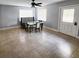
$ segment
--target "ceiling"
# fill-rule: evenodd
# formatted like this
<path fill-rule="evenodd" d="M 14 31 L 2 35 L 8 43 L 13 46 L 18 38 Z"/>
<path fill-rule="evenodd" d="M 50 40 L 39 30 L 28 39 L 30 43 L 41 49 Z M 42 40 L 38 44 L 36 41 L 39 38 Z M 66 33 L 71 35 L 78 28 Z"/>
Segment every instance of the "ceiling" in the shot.
<path fill-rule="evenodd" d="M 7 5 L 12 5 L 21 6 L 25 6 L 30 7 L 30 3 L 33 1 L 29 0 L 0 0 L 0 4 Z M 63 1 L 65 0 L 34 0 L 37 2 L 42 2 L 43 4 L 42 3 L 43 6 L 49 4 L 58 2 Z"/>

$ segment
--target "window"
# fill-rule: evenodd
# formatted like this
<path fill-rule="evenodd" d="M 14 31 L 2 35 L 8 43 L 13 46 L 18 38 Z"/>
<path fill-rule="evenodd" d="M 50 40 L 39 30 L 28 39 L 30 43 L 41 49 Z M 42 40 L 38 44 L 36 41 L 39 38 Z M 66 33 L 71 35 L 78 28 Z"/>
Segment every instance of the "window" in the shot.
<path fill-rule="evenodd" d="M 73 21 L 74 19 L 74 9 L 65 9 L 67 10 L 63 10 L 63 22 L 67 22 L 71 23 L 75 22 Z"/>
<path fill-rule="evenodd" d="M 38 8 L 37 11 L 37 19 L 40 20 L 46 21 L 46 17 L 47 13 L 45 12 L 47 12 L 45 8 Z"/>
<path fill-rule="evenodd" d="M 20 10 L 20 17 L 33 17 L 33 10 L 31 9 L 29 10 Z"/>

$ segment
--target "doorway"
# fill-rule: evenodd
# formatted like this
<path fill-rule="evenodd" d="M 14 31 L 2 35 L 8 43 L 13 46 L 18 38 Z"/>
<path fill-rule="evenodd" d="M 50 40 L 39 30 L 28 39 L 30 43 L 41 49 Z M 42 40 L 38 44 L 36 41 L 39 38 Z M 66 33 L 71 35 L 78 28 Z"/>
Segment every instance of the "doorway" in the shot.
<path fill-rule="evenodd" d="M 75 5 L 76 6 L 69 6 L 61 7 L 60 10 L 60 17 L 59 28 L 60 32 L 61 32 L 68 35 L 76 37 L 78 37 L 79 32 L 78 34 L 79 31 L 78 30 L 79 25 L 78 24 L 79 19 L 78 21 L 79 16 L 78 12 L 79 14 L 79 7 Z"/>

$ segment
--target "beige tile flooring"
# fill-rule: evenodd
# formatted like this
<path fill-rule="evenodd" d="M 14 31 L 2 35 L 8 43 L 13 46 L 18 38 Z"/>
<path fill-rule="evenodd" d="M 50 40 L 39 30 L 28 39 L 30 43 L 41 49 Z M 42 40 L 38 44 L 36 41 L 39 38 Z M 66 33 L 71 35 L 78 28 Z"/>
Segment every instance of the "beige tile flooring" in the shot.
<path fill-rule="evenodd" d="M 25 31 L 25 30 L 18 28 L 13 28 L 15 29 L 1 30 L 0 31 L 0 57 L 17 57 L 21 58 L 19 57 L 34 58 L 62 58 L 75 57 L 79 57 L 79 40 L 75 38 L 59 33 L 45 29 L 41 32 L 32 32 L 30 33 Z"/>

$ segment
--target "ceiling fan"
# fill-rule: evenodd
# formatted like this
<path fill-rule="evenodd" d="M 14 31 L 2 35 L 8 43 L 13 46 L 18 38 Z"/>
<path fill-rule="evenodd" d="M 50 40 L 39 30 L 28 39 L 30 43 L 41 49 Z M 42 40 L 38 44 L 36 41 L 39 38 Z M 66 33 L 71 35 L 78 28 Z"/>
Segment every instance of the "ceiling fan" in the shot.
<path fill-rule="evenodd" d="M 31 2 L 32 7 L 39 6 L 41 6 L 42 3 L 35 3 L 35 0 L 32 0 L 32 4 Z"/>

